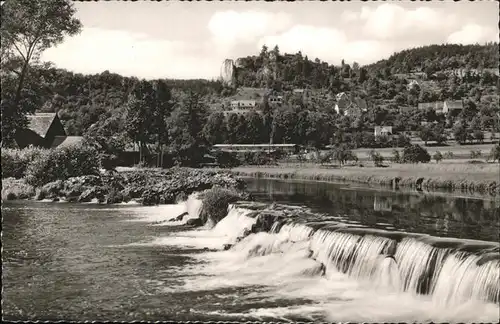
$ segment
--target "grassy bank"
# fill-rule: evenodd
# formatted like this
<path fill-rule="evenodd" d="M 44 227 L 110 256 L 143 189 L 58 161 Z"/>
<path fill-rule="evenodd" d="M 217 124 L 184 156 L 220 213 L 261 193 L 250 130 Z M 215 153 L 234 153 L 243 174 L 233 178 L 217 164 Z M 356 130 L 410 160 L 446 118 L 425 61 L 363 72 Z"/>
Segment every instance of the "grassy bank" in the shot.
<path fill-rule="evenodd" d="M 500 194 L 500 164 L 456 164 L 440 163 L 442 164 L 392 164 L 385 168 L 348 166 L 340 168 L 329 169 L 323 168 L 319 165 L 299 166 L 288 166 L 266 167 L 250 166 L 238 167 L 231 170 L 235 175 L 259 178 L 294 179 L 301 180 L 330 181 L 340 181 L 388 186 L 433 189 L 443 189 L 457 191 L 466 191 L 495 194 Z"/>

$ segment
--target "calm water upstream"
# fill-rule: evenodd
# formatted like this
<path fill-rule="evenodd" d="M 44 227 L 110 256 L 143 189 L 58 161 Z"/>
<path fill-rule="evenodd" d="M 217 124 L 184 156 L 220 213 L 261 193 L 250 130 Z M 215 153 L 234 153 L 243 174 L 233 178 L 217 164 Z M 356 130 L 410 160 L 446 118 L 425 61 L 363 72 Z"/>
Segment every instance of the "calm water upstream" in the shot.
<path fill-rule="evenodd" d="M 239 234 L 255 222 L 246 209 L 232 208 L 224 219 L 213 228 L 192 229 L 183 225 L 185 221 L 167 221 L 187 210 L 191 219 L 198 215 L 201 203 L 193 194 L 186 202 L 175 205 L 148 207 L 136 205 L 103 206 L 95 204 L 28 202 L 9 202 L 2 206 L 3 244 L 3 320 L 180 320 L 335 321 L 470 321 L 497 322 L 499 313 L 498 298 L 498 277 L 500 262 L 495 257 L 479 267 L 479 255 L 470 256 L 445 254 L 421 243 L 409 240 L 400 242 L 393 262 L 379 255 L 388 239 L 377 237 L 355 238 L 351 235 L 324 231 L 313 232 L 303 224 L 286 225 L 272 233 L 252 234 L 227 251 L 221 251 L 224 243 L 234 243 Z M 499 201 L 376 191 L 342 185 L 285 182 L 273 180 L 251 180 L 248 185 L 258 200 L 306 206 L 316 213 L 318 221 L 330 220 L 351 225 L 495 242 L 499 231 Z M 433 280 L 433 293 L 425 295 L 414 292 L 419 273 L 435 255 L 442 267 Z M 349 259 L 351 266 L 349 273 L 340 272 L 331 264 Z M 327 266 L 323 276 L 317 271 L 319 261 Z"/>

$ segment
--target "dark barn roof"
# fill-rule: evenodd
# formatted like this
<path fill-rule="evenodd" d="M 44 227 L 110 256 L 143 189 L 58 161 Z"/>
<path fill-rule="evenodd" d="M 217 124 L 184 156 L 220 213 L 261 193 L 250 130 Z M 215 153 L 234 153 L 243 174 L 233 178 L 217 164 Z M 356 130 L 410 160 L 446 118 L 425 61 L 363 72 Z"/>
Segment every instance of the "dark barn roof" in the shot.
<path fill-rule="evenodd" d="M 81 136 L 55 136 L 54 140 L 51 145 L 51 148 L 69 146 L 79 144 L 83 141 L 83 137 Z"/>
<path fill-rule="evenodd" d="M 57 114 L 55 113 L 37 113 L 34 115 L 28 115 L 28 128 L 33 131 L 40 136 L 44 138 L 46 135 L 52 123 L 57 116 Z"/>

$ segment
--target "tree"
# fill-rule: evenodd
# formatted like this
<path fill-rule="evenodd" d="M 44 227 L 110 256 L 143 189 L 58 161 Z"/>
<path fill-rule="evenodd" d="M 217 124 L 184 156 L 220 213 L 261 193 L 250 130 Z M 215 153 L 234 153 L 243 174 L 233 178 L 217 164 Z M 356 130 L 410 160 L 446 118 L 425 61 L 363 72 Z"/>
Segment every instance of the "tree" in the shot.
<path fill-rule="evenodd" d="M 491 150 L 489 157 L 493 162 L 498 161 L 500 162 L 500 143 L 497 143 Z"/>
<path fill-rule="evenodd" d="M 212 145 L 217 144 L 221 144 L 225 142 L 227 132 L 226 131 L 226 122 L 224 114 L 221 112 L 213 112 L 208 118 L 206 123 L 203 129 L 203 134 L 208 144 Z"/>
<path fill-rule="evenodd" d="M 427 163 L 429 162 L 431 158 L 428 152 L 418 144 L 414 144 L 408 146 L 403 149 L 403 157 L 402 159 L 404 163 Z"/>
<path fill-rule="evenodd" d="M 81 24 L 79 20 L 73 17 L 75 13 L 75 9 L 69 1 L 61 0 L 33 1 L 25 0 L 10 0 L 2 3 L 2 16 L 0 28 L 0 35 L 2 40 L 1 55 L 2 100 L 1 104 L 2 120 L 2 145 L 11 145 L 17 130 L 26 126 L 26 114 L 34 111 L 32 107 L 22 104 L 23 98 L 27 95 L 25 86 L 30 77 L 30 65 L 38 62 L 40 54 L 46 49 L 61 42 L 65 35 L 76 35 L 81 29 Z M 9 75 L 10 87 L 2 80 Z"/>
<path fill-rule="evenodd" d="M 456 124 L 453 128 L 453 133 L 456 141 L 462 144 L 466 143 L 470 138 L 470 131 L 466 126 L 463 120 L 462 121 Z"/>
<path fill-rule="evenodd" d="M 472 135 L 473 135 L 474 138 L 477 142 L 482 143 L 484 140 L 484 135 L 483 131 L 482 131 L 478 129 L 474 130 Z"/>
<path fill-rule="evenodd" d="M 154 97 L 152 116 L 152 120 L 150 132 L 156 136 L 157 150 L 158 157 L 157 166 L 163 166 L 163 145 L 167 141 L 168 133 L 166 127 L 166 120 L 171 113 L 173 108 L 173 102 L 170 89 L 163 80 L 158 80 L 153 83 Z"/>
<path fill-rule="evenodd" d="M 129 96 L 126 109 L 126 116 L 125 129 L 130 138 L 135 142 L 139 144 L 140 156 L 140 161 L 142 161 L 143 149 L 147 144 L 152 142 L 153 136 L 155 129 L 151 126 L 156 124 L 153 107 L 155 106 L 155 94 L 152 85 L 149 81 L 143 80 L 138 83 Z"/>
<path fill-rule="evenodd" d="M 333 159 L 334 160 L 339 162 L 341 166 L 347 162 L 348 161 L 353 161 L 357 160 L 357 158 L 352 151 L 348 145 L 344 144 L 334 146 L 331 151 L 330 154 Z"/>
<path fill-rule="evenodd" d="M 399 163 L 401 162 L 401 158 L 400 153 L 398 150 L 394 149 L 392 152 L 391 162 L 392 161 L 394 163 Z"/>
<path fill-rule="evenodd" d="M 428 142 L 429 141 L 433 140 L 434 135 L 430 126 L 426 125 L 424 126 L 423 126 L 419 132 L 419 136 L 422 141 L 424 141 L 425 145 L 426 147 Z"/>
<path fill-rule="evenodd" d="M 472 159 L 476 159 L 481 157 L 482 155 L 482 154 L 481 150 L 471 150 L 470 153 L 470 158 Z"/>
<path fill-rule="evenodd" d="M 206 122 L 206 113 L 207 109 L 205 105 L 201 102 L 199 94 L 191 91 L 182 97 L 179 103 L 167 120 L 168 133 L 169 137 L 169 151 L 174 154 L 177 164 L 190 166 L 194 166 L 201 162 L 207 150 L 206 142 L 202 132 L 203 126 Z"/>
<path fill-rule="evenodd" d="M 384 158 L 380 153 L 375 151 L 376 150 L 371 150 L 369 156 L 370 154 L 370 159 L 373 161 L 375 166 L 378 167 L 382 166 L 383 164 Z"/>
<path fill-rule="evenodd" d="M 433 159 L 437 162 L 435 163 L 439 163 L 443 158 L 443 156 L 440 151 L 436 151 L 434 155 L 433 154 Z"/>

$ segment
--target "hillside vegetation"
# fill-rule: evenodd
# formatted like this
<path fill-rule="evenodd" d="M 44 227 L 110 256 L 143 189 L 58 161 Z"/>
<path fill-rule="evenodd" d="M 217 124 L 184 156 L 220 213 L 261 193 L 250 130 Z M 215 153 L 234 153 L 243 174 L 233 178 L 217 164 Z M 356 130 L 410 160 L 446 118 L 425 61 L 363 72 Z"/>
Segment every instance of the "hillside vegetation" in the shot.
<path fill-rule="evenodd" d="M 412 131 L 426 142 L 446 142 L 446 133 L 461 143 L 484 141 L 486 132 L 499 132 L 498 77 L 494 72 L 498 70 L 498 43 L 482 45 L 434 45 L 402 51 L 374 64 L 361 66 L 355 62 L 349 64 L 344 61 L 338 66 L 331 65 L 316 58 L 312 60 L 302 54 L 281 54 L 276 46 L 271 52 L 265 46 L 258 55 L 240 58 L 235 61 L 231 87 L 221 81 L 197 80 L 143 80 L 121 76 L 107 71 L 93 75 L 85 75 L 45 66 L 33 67 L 29 75 L 28 89 L 41 112 L 58 112 L 69 135 L 89 135 L 104 141 L 119 139 L 121 149 L 126 141 L 156 146 L 158 150 L 183 151 L 185 156 L 216 143 L 295 143 L 321 148 L 329 144 L 345 143 L 353 147 L 405 146 L 410 140 L 404 136 L 374 138 L 373 127 L 377 125 L 390 125 L 397 131 Z M 335 111 L 336 95 L 343 92 L 366 101 L 368 110 L 357 115 L 345 116 Z M 431 109 L 423 110 L 414 109 L 419 102 L 462 100 L 465 108 L 458 114 L 441 115 Z M 254 99 L 259 103 L 253 112 L 242 114 L 228 114 L 230 100 Z M 270 95 L 283 95 L 283 104 L 273 104 L 268 100 Z M 292 94 L 293 89 L 307 89 L 305 96 Z M 412 79 L 418 80 L 416 86 L 408 86 Z M 459 75 L 450 73 L 460 69 Z M 401 113 L 403 107 L 412 108 Z"/>

